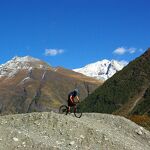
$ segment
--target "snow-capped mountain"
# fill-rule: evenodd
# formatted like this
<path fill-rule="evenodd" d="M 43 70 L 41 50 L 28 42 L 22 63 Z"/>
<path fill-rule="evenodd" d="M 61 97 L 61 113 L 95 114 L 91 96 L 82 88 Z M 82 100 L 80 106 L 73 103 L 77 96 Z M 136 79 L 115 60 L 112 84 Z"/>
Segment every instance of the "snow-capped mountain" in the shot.
<path fill-rule="evenodd" d="M 31 68 L 42 68 L 40 69 L 48 67 L 48 65 L 40 60 L 29 56 L 21 57 L 17 57 L 17 56 L 13 58 L 9 61 L 4 64 L 0 65 L 0 77 L 12 77 L 20 70 L 29 70 L 29 71 L 33 69 Z"/>
<path fill-rule="evenodd" d="M 100 80 L 106 80 L 111 77 L 118 71 L 120 71 L 123 67 L 127 65 L 127 62 L 125 61 L 110 60 L 104 59 L 104 60 L 89 64 L 84 67 L 76 69 L 73 69 L 73 71 L 78 72 L 90 77 L 93 77 Z"/>
<path fill-rule="evenodd" d="M 71 70 L 60 67 L 54 68 L 40 60 L 32 57 L 27 56 L 25 57 L 16 57 L 12 59 L 4 64 L 0 66 L 0 114 L 21 113 L 33 112 L 38 111 L 37 112 L 54 110 L 55 111 L 59 109 L 60 105 L 66 102 L 66 95 L 72 90 L 76 87 L 78 87 L 81 93 L 80 96 L 83 100 L 88 94 L 93 92 L 96 88 L 102 84 L 102 82 L 85 76 L 79 73 L 75 72 Z M 91 87 L 87 90 L 86 86 Z"/>

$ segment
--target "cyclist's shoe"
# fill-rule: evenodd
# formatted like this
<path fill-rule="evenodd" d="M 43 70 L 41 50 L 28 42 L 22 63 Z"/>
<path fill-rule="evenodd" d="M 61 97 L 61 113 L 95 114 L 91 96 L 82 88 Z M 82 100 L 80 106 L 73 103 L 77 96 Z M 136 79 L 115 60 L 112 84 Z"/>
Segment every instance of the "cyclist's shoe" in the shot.
<path fill-rule="evenodd" d="M 72 113 L 68 110 L 67 110 L 66 115 Z"/>

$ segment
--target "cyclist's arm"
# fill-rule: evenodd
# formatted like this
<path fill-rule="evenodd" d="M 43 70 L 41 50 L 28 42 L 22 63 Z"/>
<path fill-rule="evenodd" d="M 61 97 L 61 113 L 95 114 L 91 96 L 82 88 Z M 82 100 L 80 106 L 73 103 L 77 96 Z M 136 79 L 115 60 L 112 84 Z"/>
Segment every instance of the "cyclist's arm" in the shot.
<path fill-rule="evenodd" d="M 79 103 L 79 99 L 80 100 L 78 96 L 76 96 L 76 97 Z"/>
<path fill-rule="evenodd" d="M 70 99 L 73 104 L 74 103 L 73 96 L 71 94 Z"/>

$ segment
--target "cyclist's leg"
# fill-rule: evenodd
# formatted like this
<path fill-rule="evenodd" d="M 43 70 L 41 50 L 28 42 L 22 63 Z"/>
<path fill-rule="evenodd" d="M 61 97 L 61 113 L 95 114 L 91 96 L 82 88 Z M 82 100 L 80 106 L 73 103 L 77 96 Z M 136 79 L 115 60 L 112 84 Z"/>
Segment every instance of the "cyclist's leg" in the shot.
<path fill-rule="evenodd" d="M 76 105 L 74 105 L 74 114 L 76 111 Z"/>
<path fill-rule="evenodd" d="M 71 113 L 70 112 L 71 107 L 76 107 L 76 104 L 72 103 L 72 101 L 70 100 L 68 100 L 68 109 L 67 113 Z M 74 108 L 74 111 L 76 111 L 76 108 Z"/>
<path fill-rule="evenodd" d="M 70 99 L 68 97 L 68 108 L 67 113 L 70 113 L 70 107 L 72 106 L 71 103 Z"/>
<path fill-rule="evenodd" d="M 70 106 L 68 106 L 67 114 L 68 113 L 70 113 Z"/>

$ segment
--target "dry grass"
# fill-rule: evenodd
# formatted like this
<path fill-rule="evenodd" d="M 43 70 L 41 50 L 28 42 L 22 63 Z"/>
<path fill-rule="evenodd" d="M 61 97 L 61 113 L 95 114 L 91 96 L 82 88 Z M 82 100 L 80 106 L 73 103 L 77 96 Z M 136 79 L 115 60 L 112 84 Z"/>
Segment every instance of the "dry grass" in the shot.
<path fill-rule="evenodd" d="M 134 115 L 127 117 L 127 118 L 136 123 L 144 127 L 150 131 L 150 116 L 146 115 Z"/>

